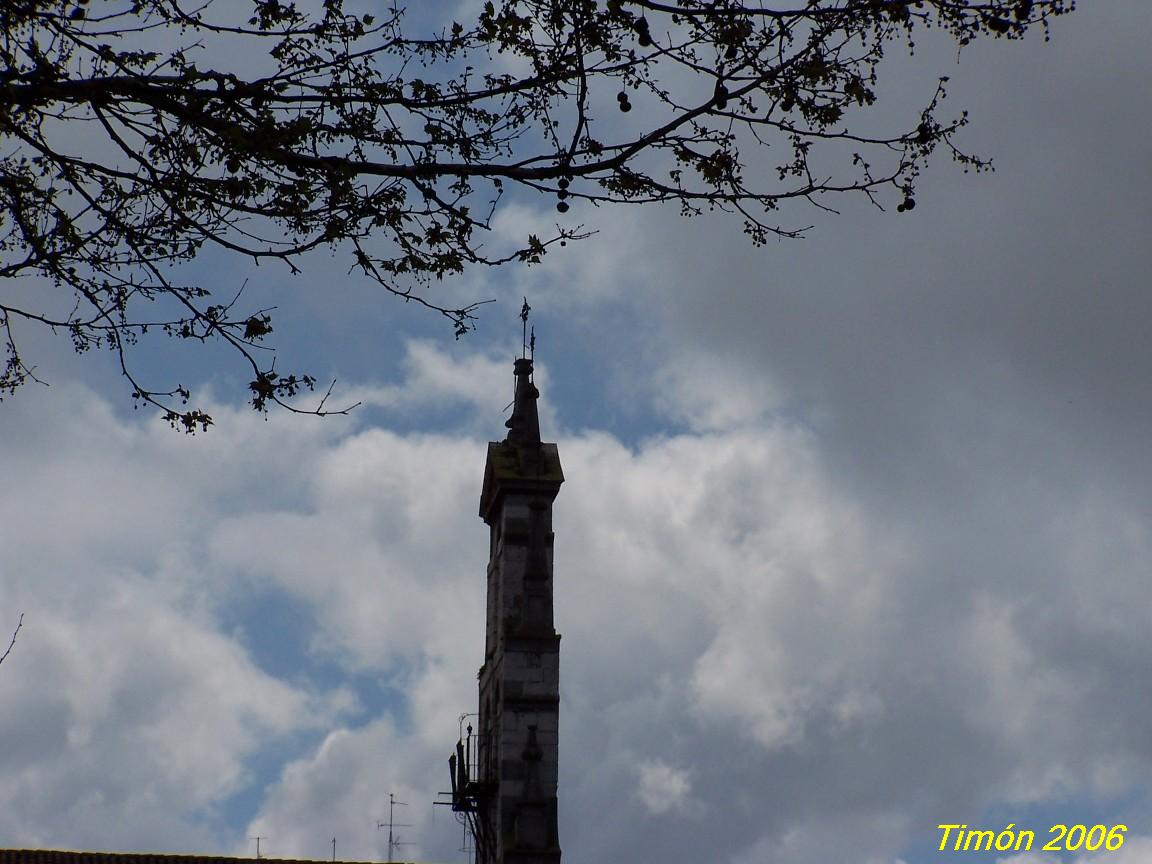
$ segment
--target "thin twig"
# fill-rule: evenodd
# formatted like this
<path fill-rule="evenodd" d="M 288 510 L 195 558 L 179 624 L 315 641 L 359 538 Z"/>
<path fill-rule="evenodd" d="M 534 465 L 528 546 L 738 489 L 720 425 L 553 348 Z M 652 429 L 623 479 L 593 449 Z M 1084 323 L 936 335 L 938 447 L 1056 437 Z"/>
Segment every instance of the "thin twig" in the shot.
<path fill-rule="evenodd" d="M 7 658 L 15 644 L 18 632 L 21 630 L 24 614 L 21 612 L 17 626 L 13 632 L 9 646 L 2 656 L 0 656 L 0 665 Z"/>

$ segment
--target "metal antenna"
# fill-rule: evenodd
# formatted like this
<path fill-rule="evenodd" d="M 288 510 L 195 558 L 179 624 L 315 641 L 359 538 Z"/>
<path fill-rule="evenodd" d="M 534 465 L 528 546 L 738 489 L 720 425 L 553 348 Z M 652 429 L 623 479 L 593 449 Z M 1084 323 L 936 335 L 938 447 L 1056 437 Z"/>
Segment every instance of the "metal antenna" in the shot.
<path fill-rule="evenodd" d="M 461 844 L 457 851 L 464 854 L 465 861 L 470 862 L 474 861 L 473 853 L 475 852 L 475 847 L 472 836 L 472 833 L 466 820 L 460 821 L 463 826 L 463 835 Z"/>
<path fill-rule="evenodd" d="M 336 862 L 336 837 L 334 836 L 332 840 L 332 862 Z"/>
<path fill-rule="evenodd" d="M 264 836 L 256 836 L 248 838 L 251 840 L 255 840 L 256 844 L 256 858 L 257 860 L 261 859 L 261 849 L 260 844 L 262 839 L 269 839 Z"/>
<path fill-rule="evenodd" d="M 378 831 L 387 826 L 389 832 L 388 837 L 388 853 L 387 862 L 394 862 L 393 851 L 401 846 L 414 845 L 413 843 L 400 840 L 394 836 L 394 828 L 412 827 L 410 823 L 394 823 L 394 807 L 398 805 L 401 806 L 408 806 L 406 802 L 397 801 L 391 792 L 389 795 L 389 818 L 388 822 L 378 821 L 377 825 Z"/>

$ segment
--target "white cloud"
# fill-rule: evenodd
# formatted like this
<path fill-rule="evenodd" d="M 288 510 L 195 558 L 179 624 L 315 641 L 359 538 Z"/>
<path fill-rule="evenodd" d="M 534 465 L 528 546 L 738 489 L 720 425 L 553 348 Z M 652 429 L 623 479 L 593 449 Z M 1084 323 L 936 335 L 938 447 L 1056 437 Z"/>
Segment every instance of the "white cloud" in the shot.
<path fill-rule="evenodd" d="M 185 816 L 224 800 L 249 781 L 244 761 L 266 743 L 288 733 L 332 723 L 344 705 L 330 704 L 259 671 L 236 643 L 220 633 L 198 604 L 149 574 L 114 572 L 94 560 L 83 572 L 36 572 L 36 586 L 15 587 L 6 579 L 2 608 L 25 610 L 25 625 L 15 649 L 3 668 L 5 710 L 0 717 L 0 735 L 7 743 L 0 758 L 6 783 L 0 785 L 0 832 L 28 843 L 58 845 L 59 826 L 85 845 L 112 848 L 122 844 L 149 843 L 187 849 L 214 844 L 210 835 Z"/>
<path fill-rule="evenodd" d="M 655 403 L 659 410 L 672 420 L 683 423 L 692 431 L 705 432 L 738 429 L 762 424 L 770 414 L 780 408 L 782 395 L 769 374 L 762 370 L 743 369 L 740 364 L 715 354 L 683 352 L 668 358 L 653 382 Z"/>
<path fill-rule="evenodd" d="M 558 438 L 568 479 L 556 503 L 557 622 L 562 635 L 561 839 L 566 859 L 884 864 L 911 861 L 942 819 L 1025 803 L 1076 812 L 1148 810 L 1152 524 L 1147 191 L 1141 171 L 1148 101 L 1145 6 L 1086 7 L 1056 26 L 1052 46 L 969 53 L 953 84 L 956 107 L 976 108 L 965 140 L 998 156 L 995 179 L 926 174 L 915 217 L 860 213 L 819 226 L 812 240 L 750 253 L 713 220 L 676 224 L 663 210 L 604 211 L 597 238 L 548 256 L 542 265 L 445 284 L 443 297 L 511 296 L 509 321 L 525 292 L 552 329 L 539 373 L 547 429 Z M 218 407 L 212 432 L 189 440 L 152 419 L 117 417 L 107 402 L 53 374 L 51 391 L 34 386 L 0 406 L 0 630 L 26 611 L 25 629 L 0 675 L 0 833 L 9 844 L 251 852 L 247 836 L 267 835 L 269 854 L 327 857 L 335 834 L 340 857 L 380 858 L 388 792 L 407 801 L 412 855 L 456 861 L 457 823 L 428 802 L 442 787 L 459 714 L 475 705 L 486 535 L 475 514 L 485 439 L 501 436 L 512 349 L 395 341 L 403 348 L 402 381 L 353 387 L 386 428 L 362 429 L 362 415 L 319 422 Z M 339 302 L 313 286 L 345 276 L 320 260 L 295 290 L 300 338 L 334 365 L 380 356 L 377 294 L 349 283 Z M 549 209 L 516 203 L 500 210 L 493 243 L 516 243 L 553 222 Z M 303 632 L 270 632 L 258 612 L 232 613 L 260 591 L 299 604 Z M 1136 864 L 1152 859 L 1152 840 L 1133 834 L 1120 851 L 1074 855 L 1074 864 Z M 301 642 L 298 671 L 271 673 L 252 647 L 254 633 L 272 645 Z M 557 416 L 549 372 L 585 388 Z M 1010 864 L 1056 864 L 1035 851 Z M 651 417 L 670 419 L 690 433 L 671 434 Z"/>
<path fill-rule="evenodd" d="M 639 776 L 638 793 L 646 808 L 653 814 L 657 815 L 684 808 L 688 800 L 691 790 L 690 774 L 687 770 L 675 768 L 660 759 L 643 761 L 637 766 Z"/>
<path fill-rule="evenodd" d="M 342 391 L 342 399 L 348 403 L 385 409 L 388 421 L 420 421 L 424 425 L 449 426 L 458 434 L 469 433 L 475 437 L 500 437 L 507 414 L 504 406 L 511 403 L 514 390 L 509 368 L 512 360 L 521 355 L 517 345 L 509 345 L 506 354 L 491 350 L 484 352 L 445 351 L 444 347 L 428 340 L 413 340 L 406 343 L 402 365 L 404 379 L 399 383 L 383 386 L 353 386 Z M 557 406 L 545 400 L 539 406 L 542 427 L 554 429 L 558 427 Z M 540 388 L 547 390 L 551 378 L 547 363 L 537 362 L 532 378 Z M 444 424 L 443 415 L 463 411 L 452 423 Z"/>
<path fill-rule="evenodd" d="M 417 340 L 406 343 L 404 353 L 403 367 L 405 379 L 402 383 L 384 387 L 353 389 L 348 399 L 388 407 L 429 409 L 441 406 L 445 403 L 462 403 L 470 407 L 492 410 L 491 401 L 495 393 L 508 390 L 507 362 L 493 357 L 473 354 L 461 359 L 452 358 L 431 341 Z"/>
<path fill-rule="evenodd" d="M 1147 564 L 1152 543 L 1147 373 L 1146 196 L 1131 167 L 1142 135 L 1114 135 L 1115 119 L 1140 117 L 1138 26 L 1116 42 L 1115 14 L 1085 9 L 1065 26 L 1102 67 L 1023 50 L 1015 66 L 988 62 L 986 81 L 1028 77 L 1030 97 L 986 99 L 972 129 L 1014 129 L 994 181 L 927 178 L 915 219 L 873 214 L 821 226 L 811 242 L 749 253 L 703 219 L 678 227 L 660 211 L 614 211 L 600 236 L 522 272 L 492 274 L 493 295 L 529 295 L 555 349 L 539 372 L 546 411 L 556 407 L 549 376 L 588 388 L 581 423 L 543 422 L 559 438 L 568 479 L 555 506 L 558 622 L 562 634 L 561 841 L 567 859 L 806 863 L 907 861 L 942 817 L 1023 803 L 1146 795 L 1152 757 L 1145 721 L 1152 684 Z M 334 833 L 341 857 L 380 857 L 379 819 L 389 790 L 408 800 L 419 855 L 454 860 L 458 826 L 432 809 L 460 713 L 474 705 L 486 540 L 475 513 L 484 440 L 498 437 L 512 382 L 501 350 L 407 342 L 401 382 L 358 387 L 386 429 L 218 411 L 218 429 L 189 442 L 153 423 L 124 423 L 90 393 L 3 405 L 0 607 L 31 613 L 16 652 L 0 671 L 5 727 L 5 836 L 54 845 L 248 850 L 249 834 L 269 835 L 272 853 L 326 856 Z M 222 624 L 221 609 L 259 589 L 295 599 L 305 611 L 305 664 L 325 665 L 329 679 L 265 673 L 242 647 L 259 620 Z M 253 750 L 320 724 L 325 742 L 286 754 L 248 826 L 220 828 L 214 815 L 257 771 Z M 367 677 L 397 693 L 370 719 L 347 713 L 349 682 Z M 333 364 L 366 327 L 317 290 L 333 334 Z M 540 230 L 543 211 L 515 204 L 499 214 L 499 243 Z M 626 418 L 672 418 L 688 435 L 642 422 L 612 435 L 605 390 Z M 1128 864 L 1150 857 L 1147 840 L 1133 837 L 1122 851 L 1087 859 Z M 1083 105 L 1093 122 L 1073 127 L 1066 105 Z M 487 275 L 447 288 L 476 297 Z M 378 363 L 380 334 L 363 353 Z"/>
<path fill-rule="evenodd" d="M 1099 795 L 1134 788 L 1152 761 L 1140 711 L 1150 640 L 1135 608 L 1146 608 L 1147 518 L 1111 486 L 1080 489 L 1062 474 L 999 486 L 992 500 L 978 486 L 952 501 L 945 520 L 931 507 L 874 507 L 854 478 L 836 471 L 828 441 L 816 432 L 751 414 L 738 428 L 650 438 L 630 447 L 602 431 L 558 437 L 567 480 L 556 503 L 557 620 L 562 642 L 561 839 L 566 855 L 618 858 L 644 851 L 663 860 L 891 861 L 947 813 L 1015 801 L 1035 802 L 1068 787 Z M 1 606 L 30 612 L 16 652 L 3 668 L 6 750 L 5 835 L 30 844 L 246 851 L 248 836 L 268 836 L 268 854 L 324 856 L 336 835 L 339 855 L 381 858 L 383 840 L 375 828 L 391 792 L 409 803 L 407 835 L 421 856 L 452 860 L 460 830 L 447 812 L 432 809 L 462 713 L 474 707 L 482 628 L 486 531 L 475 516 L 486 438 L 501 434 L 499 424 L 479 436 L 358 429 L 354 421 L 314 424 L 217 408 L 218 428 L 189 441 L 156 423 L 124 422 L 91 394 L 75 391 L 62 402 L 30 399 L 3 419 L 10 494 L 4 496 Z M 261 625 L 258 612 L 225 626 L 226 610 L 256 589 L 295 599 L 310 622 L 306 633 L 265 634 L 271 641 L 304 639 L 301 674 L 264 672 L 244 646 Z M 413 405 L 433 391 L 475 406 L 451 379 L 462 368 L 496 376 L 484 354 L 455 359 L 423 345 L 393 402 Z M 357 678 L 374 678 L 398 692 L 369 718 L 354 713 L 348 692 Z M 256 752 L 306 730 L 324 730 L 320 745 L 300 745 L 256 777 Z M 219 811 L 252 780 L 262 785 L 247 825 L 220 825 Z M 1083 572 L 1098 574 L 1093 590 L 1118 609 L 1116 616 L 1086 613 Z M 1021 549 L 1016 534 L 1044 542 Z M 62 522 L 70 541 L 52 542 Z"/>
<path fill-rule="evenodd" d="M 264 837 L 264 854 L 276 857 L 324 858 L 333 837 L 337 839 L 337 853 L 358 860 L 386 858 L 387 842 L 376 827 L 379 820 L 388 818 L 388 794 L 407 804 L 418 802 L 427 793 L 424 784 L 414 789 L 404 781 L 413 771 L 410 755 L 427 756 L 421 751 L 414 755 L 385 718 L 357 730 L 336 729 L 327 736 L 314 754 L 286 766 L 278 783 L 268 792 L 259 817 L 249 826 L 248 835 Z M 424 821 L 425 807 L 402 808 L 398 821 L 412 825 L 415 820 Z M 248 854 L 246 841 L 240 840 L 234 854 Z M 418 837 L 423 824 L 404 831 L 400 833 Z"/>

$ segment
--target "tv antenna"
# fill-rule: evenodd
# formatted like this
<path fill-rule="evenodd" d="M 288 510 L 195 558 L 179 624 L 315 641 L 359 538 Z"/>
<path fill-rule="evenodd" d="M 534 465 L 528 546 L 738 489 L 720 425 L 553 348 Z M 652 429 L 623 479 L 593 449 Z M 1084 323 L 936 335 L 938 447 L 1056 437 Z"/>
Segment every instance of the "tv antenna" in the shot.
<path fill-rule="evenodd" d="M 475 845 L 471 830 L 466 821 L 463 821 L 463 834 L 460 846 L 457 851 L 463 854 L 465 861 L 470 862 L 474 862 Z"/>
<path fill-rule="evenodd" d="M 402 846 L 415 845 L 411 842 L 401 841 L 394 833 L 396 828 L 412 827 L 411 823 L 394 823 L 394 806 L 408 806 L 406 802 L 396 800 L 394 794 L 389 793 L 389 818 L 387 822 L 378 821 L 377 826 L 378 830 L 388 827 L 388 851 L 387 862 L 394 862 L 393 851 Z"/>

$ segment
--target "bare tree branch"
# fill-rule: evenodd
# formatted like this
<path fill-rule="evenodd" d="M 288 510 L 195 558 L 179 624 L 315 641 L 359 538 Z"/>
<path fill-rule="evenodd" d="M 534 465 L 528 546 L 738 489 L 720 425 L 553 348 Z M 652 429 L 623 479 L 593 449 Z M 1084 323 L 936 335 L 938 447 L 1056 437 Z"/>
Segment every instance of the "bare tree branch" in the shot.
<path fill-rule="evenodd" d="M 16 627 L 12 635 L 9 646 L 2 656 L 0 656 L 0 664 L 2 664 L 8 657 L 16 642 L 17 635 L 22 627 L 24 614 L 21 613 Z"/>
<path fill-rule="evenodd" d="M 487 0 L 475 18 L 414 34 L 406 12 L 391 2 L 377 15 L 347 13 L 341 0 L 145 0 L 99 4 L 78 0 L 7 0 L 0 8 L 0 289 L 17 279 L 38 279 L 42 305 L 0 297 L 0 331 L 6 338 L 0 397 L 34 378 L 13 330 L 38 325 L 69 336 L 76 351 L 112 350 L 136 400 L 159 407 L 175 427 L 194 432 L 212 423 L 181 384 L 147 382 L 131 365 L 131 347 L 154 335 L 227 348 L 248 369 L 251 406 L 326 414 L 330 387 L 314 408 L 301 408 L 294 398 L 317 383 L 307 372 L 276 372 L 271 311 L 218 301 L 204 286 L 180 284 L 174 268 L 211 249 L 300 271 L 303 258 L 322 250 L 347 259 L 350 274 L 447 318 L 458 338 L 472 329 L 481 300 L 452 304 L 438 299 L 438 284 L 472 268 L 537 263 L 553 246 L 588 237 L 592 230 L 563 220 L 573 204 L 676 204 L 687 217 L 718 209 L 736 213 L 753 244 L 804 233 L 806 207 L 833 212 L 837 198 L 854 194 L 904 213 L 914 209 L 917 178 L 939 153 L 977 172 L 991 163 L 962 149 L 955 139 L 968 117 L 942 114 L 946 79 L 925 81 L 925 102 L 894 123 L 874 120 L 885 53 L 932 29 L 961 47 L 983 38 L 1019 39 L 1073 9 L 1075 0 L 824 0 L 778 5 L 731 0 Z M 498 236 L 494 219 L 503 202 L 552 203 L 563 218 L 519 239 Z"/>

